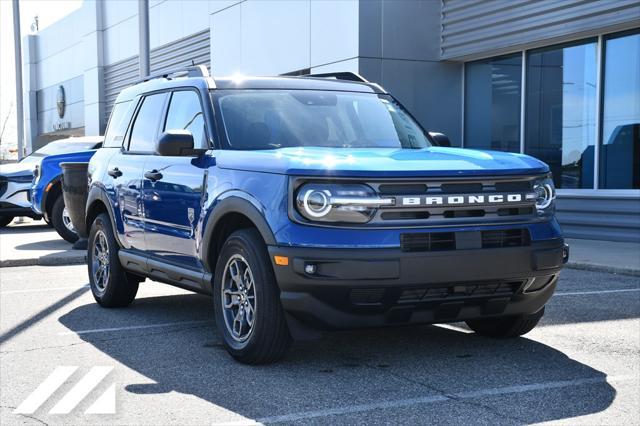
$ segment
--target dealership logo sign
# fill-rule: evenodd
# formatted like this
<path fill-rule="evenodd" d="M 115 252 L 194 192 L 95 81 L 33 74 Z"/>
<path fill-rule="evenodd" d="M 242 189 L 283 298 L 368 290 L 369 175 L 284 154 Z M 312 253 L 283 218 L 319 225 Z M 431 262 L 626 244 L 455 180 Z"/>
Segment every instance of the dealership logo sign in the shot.
<path fill-rule="evenodd" d="M 64 88 L 61 84 L 58 88 L 56 100 L 57 110 L 59 118 L 63 118 L 65 113 L 66 101 L 65 92 Z"/>
<path fill-rule="evenodd" d="M 68 414 L 90 394 L 107 376 L 114 368 L 110 366 L 95 366 L 90 369 L 57 403 L 48 413 L 53 414 Z M 78 368 L 77 366 L 60 366 L 55 369 L 52 374 L 48 377 L 13 411 L 17 414 L 32 414 L 56 393 L 61 386 L 69 379 Z M 115 414 L 115 384 L 111 384 L 91 405 L 84 414 Z"/>

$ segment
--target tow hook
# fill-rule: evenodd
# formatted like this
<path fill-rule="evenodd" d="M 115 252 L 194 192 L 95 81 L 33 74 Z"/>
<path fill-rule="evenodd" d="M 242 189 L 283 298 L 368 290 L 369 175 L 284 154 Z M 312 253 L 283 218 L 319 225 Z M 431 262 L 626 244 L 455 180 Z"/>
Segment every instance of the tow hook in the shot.
<path fill-rule="evenodd" d="M 562 258 L 563 264 L 565 264 L 567 263 L 569 259 L 569 255 L 570 249 L 568 244 L 566 243 L 563 244 L 562 254 Z"/>

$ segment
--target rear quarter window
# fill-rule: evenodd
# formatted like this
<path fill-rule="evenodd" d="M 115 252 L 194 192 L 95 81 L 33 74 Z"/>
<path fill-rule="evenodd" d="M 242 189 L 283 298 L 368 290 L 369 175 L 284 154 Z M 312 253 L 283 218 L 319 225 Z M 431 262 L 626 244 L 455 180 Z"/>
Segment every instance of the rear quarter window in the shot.
<path fill-rule="evenodd" d="M 132 101 L 129 100 L 115 104 L 112 112 L 110 118 L 106 132 L 103 147 L 108 148 L 117 148 L 122 147 L 125 134 L 131 119 L 132 111 Z"/>

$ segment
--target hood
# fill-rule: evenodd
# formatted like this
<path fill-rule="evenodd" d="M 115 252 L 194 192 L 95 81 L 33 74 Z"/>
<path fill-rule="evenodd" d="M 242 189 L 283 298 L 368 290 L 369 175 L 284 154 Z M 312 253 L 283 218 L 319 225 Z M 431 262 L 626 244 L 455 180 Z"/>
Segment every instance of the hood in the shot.
<path fill-rule="evenodd" d="M 85 151 L 77 151 L 58 154 L 49 155 L 43 158 L 41 163 L 43 167 L 47 166 L 50 167 L 52 166 L 59 167 L 60 163 L 69 162 L 88 162 L 91 158 L 96 152 L 96 150 L 87 150 Z"/>
<path fill-rule="evenodd" d="M 0 176 L 7 177 L 28 176 L 32 176 L 34 170 L 37 163 L 29 162 L 22 162 L 16 163 L 4 164 L 0 165 Z"/>
<path fill-rule="evenodd" d="M 433 147 L 416 150 L 407 149 L 365 148 L 354 149 L 310 147 L 306 148 L 284 148 L 272 150 L 246 151 L 223 150 L 216 153 L 216 162 L 218 167 L 294 175 L 391 177 L 398 176 L 436 176 L 441 177 L 489 175 L 544 174 L 550 170 L 545 163 L 526 155 L 494 151 L 485 151 L 455 148 Z"/>

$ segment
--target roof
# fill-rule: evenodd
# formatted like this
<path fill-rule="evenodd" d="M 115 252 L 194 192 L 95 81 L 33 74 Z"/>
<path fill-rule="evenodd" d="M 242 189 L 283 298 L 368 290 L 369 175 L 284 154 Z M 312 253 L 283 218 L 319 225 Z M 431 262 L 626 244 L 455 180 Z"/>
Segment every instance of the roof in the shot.
<path fill-rule="evenodd" d="M 127 101 L 139 95 L 155 91 L 184 87 L 193 87 L 203 90 L 215 89 L 220 90 L 255 89 L 296 90 L 318 90 L 341 91 L 368 93 L 386 93 L 381 87 L 376 84 L 365 82 L 298 76 L 260 77 L 251 77 L 240 76 L 236 77 L 223 77 L 219 78 L 203 77 L 154 78 L 124 89 L 117 98 L 116 103 Z"/>

